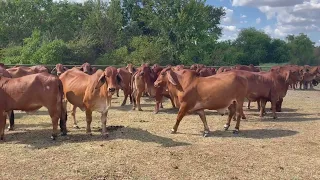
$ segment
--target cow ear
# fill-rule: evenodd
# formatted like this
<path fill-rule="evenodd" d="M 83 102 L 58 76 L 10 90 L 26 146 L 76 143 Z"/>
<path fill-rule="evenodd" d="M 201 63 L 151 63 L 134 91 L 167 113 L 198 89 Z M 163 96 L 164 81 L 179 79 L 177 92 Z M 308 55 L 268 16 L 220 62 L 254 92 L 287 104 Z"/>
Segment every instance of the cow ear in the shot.
<path fill-rule="evenodd" d="M 106 81 L 106 79 L 105 74 L 102 74 L 98 80 L 98 82 L 95 88 L 95 89 L 99 89 Z"/>
<path fill-rule="evenodd" d="M 122 82 L 122 78 L 120 74 L 117 74 L 116 79 L 117 79 L 117 83 L 120 84 Z"/>
<path fill-rule="evenodd" d="M 63 67 L 63 68 L 66 72 L 68 69 L 67 67 Z"/>
<path fill-rule="evenodd" d="M 174 85 L 176 86 L 177 84 L 177 82 L 173 79 L 171 70 L 170 72 L 167 73 L 169 82 Z"/>
<path fill-rule="evenodd" d="M 291 71 L 290 69 L 287 73 L 285 81 L 287 82 L 285 83 L 289 83 L 290 73 L 291 75 Z"/>

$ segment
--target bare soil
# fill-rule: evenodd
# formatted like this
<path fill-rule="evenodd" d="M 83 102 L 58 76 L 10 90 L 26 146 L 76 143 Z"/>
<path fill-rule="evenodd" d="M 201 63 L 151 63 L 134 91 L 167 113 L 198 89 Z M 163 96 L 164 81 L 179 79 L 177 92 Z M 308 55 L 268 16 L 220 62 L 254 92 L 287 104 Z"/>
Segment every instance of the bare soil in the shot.
<path fill-rule="evenodd" d="M 170 134 L 170 129 L 174 126 L 177 110 L 171 108 L 169 101 L 165 102 L 159 114 L 153 114 L 154 102 L 145 97 L 142 103 L 143 112 L 131 111 L 131 105 L 120 107 L 123 97 L 113 98 L 113 106 L 108 115 L 109 137 L 105 138 L 100 135 L 100 118 L 98 113 L 94 113 L 92 126 L 93 130 L 93 136 L 86 135 L 85 130 L 86 125 L 85 114 L 78 109 L 77 116 L 80 129 L 72 129 L 73 122 L 69 114 L 68 125 L 69 134 L 65 137 L 59 136 L 55 142 L 50 139 L 52 126 L 46 109 L 41 109 L 33 115 L 28 115 L 23 112 L 16 111 L 16 130 L 12 132 L 6 132 L 6 141 L 0 143 L 0 179 L 184 179 L 294 179 L 320 179 L 320 138 L 319 134 L 320 124 L 319 110 L 320 90 L 295 91 L 290 90 L 284 100 L 283 111 L 278 114 L 279 119 L 273 120 L 269 111 L 266 117 L 260 118 L 256 107 L 256 103 L 252 103 L 251 111 L 245 108 L 247 120 L 242 120 L 239 135 L 233 135 L 232 131 L 236 122 L 232 122 L 229 132 L 222 130 L 228 116 L 220 116 L 214 111 L 206 111 L 208 123 L 211 131 L 210 137 L 202 138 L 203 125 L 198 115 L 189 115 L 182 120 L 177 134 Z"/>

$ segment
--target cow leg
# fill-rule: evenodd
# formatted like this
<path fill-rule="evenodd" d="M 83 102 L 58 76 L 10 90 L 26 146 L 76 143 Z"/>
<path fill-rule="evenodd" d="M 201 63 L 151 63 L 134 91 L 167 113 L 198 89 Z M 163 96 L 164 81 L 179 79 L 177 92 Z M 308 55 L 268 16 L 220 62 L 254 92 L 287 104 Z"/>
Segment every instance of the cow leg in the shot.
<path fill-rule="evenodd" d="M 161 104 L 160 106 L 161 102 L 157 101 L 156 102 L 155 107 L 154 114 L 157 114 L 159 111 Z"/>
<path fill-rule="evenodd" d="M 92 135 L 91 129 L 92 115 L 92 111 L 90 110 L 86 110 L 86 121 L 87 123 L 86 132 L 88 135 Z"/>
<path fill-rule="evenodd" d="M 273 115 L 273 119 L 276 119 L 277 118 L 276 111 L 276 107 L 277 99 L 273 98 L 271 100 L 272 111 Z"/>
<path fill-rule="evenodd" d="M 0 112 L 1 113 L 0 116 L 0 140 L 4 141 L 5 140 L 4 138 L 4 134 L 6 123 L 6 118 L 7 114 L 3 111 L 4 112 Z"/>
<path fill-rule="evenodd" d="M 13 131 L 14 129 L 14 111 L 11 111 L 8 113 L 9 117 L 9 124 L 8 129 L 9 131 Z"/>
<path fill-rule="evenodd" d="M 72 111 L 71 116 L 72 114 L 73 121 L 74 123 L 73 128 L 78 129 L 80 129 L 78 125 L 77 124 L 76 115 L 76 111 L 77 107 L 73 105 Z"/>
<path fill-rule="evenodd" d="M 57 138 L 58 132 L 58 126 L 59 120 L 60 116 L 59 118 L 59 113 L 56 111 L 49 110 L 49 112 L 52 122 L 53 129 L 52 136 L 51 135 L 52 140 L 55 140 Z"/>
<path fill-rule="evenodd" d="M 180 107 L 176 120 L 176 122 L 173 128 L 171 133 L 173 134 L 177 132 L 178 127 L 182 119 L 186 114 L 187 112 L 187 108 L 186 104 L 181 104 Z"/>
<path fill-rule="evenodd" d="M 237 119 L 235 129 L 233 132 L 234 134 L 238 134 L 239 133 L 240 123 L 241 117 L 245 116 L 244 115 L 243 110 L 243 106 L 244 100 L 242 99 L 237 99 L 236 108 L 236 113 Z"/>
<path fill-rule="evenodd" d="M 102 132 L 101 132 L 103 136 L 108 136 L 108 134 L 106 126 L 107 120 L 108 110 L 105 112 L 101 113 L 101 120 Z"/>
<path fill-rule="evenodd" d="M 116 96 L 119 97 L 119 88 L 116 88 Z"/>
<path fill-rule="evenodd" d="M 234 103 L 232 104 L 228 107 L 229 112 L 228 110 L 228 117 L 227 122 L 224 126 L 224 129 L 227 130 L 229 129 L 231 122 L 232 117 L 235 121 L 236 119 L 236 112 L 235 114 L 236 110 L 236 104 Z"/>
<path fill-rule="evenodd" d="M 203 136 L 206 137 L 208 136 L 210 131 L 208 126 L 204 110 L 201 110 L 196 112 L 200 117 L 201 121 L 202 120 L 204 127 L 204 129 Z"/>
<path fill-rule="evenodd" d="M 138 92 L 137 95 L 136 99 L 137 103 L 138 111 L 142 111 L 140 102 L 141 98 L 143 92 Z"/>
<path fill-rule="evenodd" d="M 126 103 L 129 94 L 128 91 L 126 90 L 125 89 L 123 90 L 124 91 L 124 99 L 122 103 L 121 106 L 124 106 Z M 133 101 L 130 99 L 130 101 Z M 131 98 L 131 97 L 130 97 Z"/>
<path fill-rule="evenodd" d="M 261 108 L 261 100 L 259 98 L 257 101 L 257 106 L 259 112 Z"/>
<path fill-rule="evenodd" d="M 249 100 L 248 100 L 247 109 L 251 109 L 250 108 L 251 101 Z"/>
<path fill-rule="evenodd" d="M 172 109 L 173 108 L 177 107 L 175 106 L 173 98 L 169 97 L 170 100 L 172 105 Z"/>
<path fill-rule="evenodd" d="M 301 91 L 302 87 L 303 82 L 301 82 L 303 81 L 299 82 L 300 88 Z"/>
<path fill-rule="evenodd" d="M 261 103 L 260 112 L 260 117 L 263 117 L 264 115 L 266 103 L 266 99 L 260 99 L 260 105 Z"/>
<path fill-rule="evenodd" d="M 67 102 L 66 100 L 62 100 L 61 112 L 60 121 L 60 125 L 61 135 L 63 136 L 67 135 L 67 129 L 66 125 L 67 121 Z"/>
<path fill-rule="evenodd" d="M 310 89 L 314 89 L 313 86 L 312 82 L 310 82 Z"/>
<path fill-rule="evenodd" d="M 281 112 L 281 108 L 283 100 L 283 98 L 280 98 L 278 102 L 277 100 L 276 107 L 276 112 Z"/>
<path fill-rule="evenodd" d="M 130 104 L 134 103 L 133 102 L 133 99 L 131 93 L 129 93 Z"/>
<path fill-rule="evenodd" d="M 133 105 L 132 110 L 135 110 L 137 105 L 136 97 L 136 93 L 137 94 L 135 90 L 132 92 L 132 97 Z"/>

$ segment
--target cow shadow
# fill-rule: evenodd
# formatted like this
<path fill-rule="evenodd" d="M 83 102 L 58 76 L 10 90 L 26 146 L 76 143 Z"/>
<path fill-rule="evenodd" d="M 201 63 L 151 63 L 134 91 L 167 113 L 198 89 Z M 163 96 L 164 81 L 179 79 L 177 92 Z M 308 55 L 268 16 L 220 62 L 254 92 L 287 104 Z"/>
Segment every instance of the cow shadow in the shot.
<path fill-rule="evenodd" d="M 319 118 L 313 117 L 304 117 L 302 116 L 306 114 L 301 114 L 300 118 L 299 116 L 292 116 L 288 114 L 283 115 L 285 116 L 278 116 L 278 118 L 276 119 L 274 119 L 271 117 L 264 118 L 260 121 L 267 122 L 299 122 L 312 121 L 316 121 L 320 120 L 320 116 Z"/>
<path fill-rule="evenodd" d="M 137 128 L 126 127 L 120 126 L 108 126 L 109 137 L 105 137 L 100 135 L 95 135 L 91 136 L 84 133 L 86 132 L 82 130 L 79 133 L 75 132 L 71 132 L 66 136 L 60 136 L 54 141 L 50 139 L 50 136 L 53 130 L 49 129 L 45 129 L 27 130 L 8 133 L 5 134 L 6 142 L 10 143 L 21 144 L 25 144 L 29 147 L 33 149 L 49 148 L 52 147 L 59 146 L 63 144 L 70 143 L 78 143 L 96 141 L 106 142 L 121 139 L 132 140 L 136 140 L 142 142 L 153 142 L 158 144 L 163 147 L 169 147 L 184 146 L 191 145 L 190 143 L 175 141 L 169 138 L 156 135 L 144 130 Z"/>
<path fill-rule="evenodd" d="M 209 137 L 235 137 L 242 138 L 261 139 L 268 139 L 284 137 L 291 136 L 295 135 L 299 133 L 298 131 L 289 130 L 277 129 L 256 129 L 252 130 L 240 130 L 239 134 L 233 134 L 232 131 L 216 130 L 218 131 L 211 132 Z"/>
<path fill-rule="evenodd" d="M 170 107 L 172 108 L 162 108 L 160 109 L 158 114 L 160 115 L 163 114 L 176 114 L 180 111 L 179 110 L 178 108 L 174 108 Z M 205 110 L 205 114 L 206 116 L 213 115 L 221 116 L 222 115 L 218 114 L 218 112 L 213 110 Z M 198 114 L 194 113 L 190 114 L 186 114 L 189 115 L 194 115 L 198 116 Z M 223 116 L 227 116 L 227 112 L 226 114 Z"/>
<path fill-rule="evenodd" d="M 18 119 L 23 117 L 24 116 L 28 116 L 43 115 L 48 115 L 49 117 L 48 110 L 46 109 L 42 110 L 38 110 L 33 113 L 27 114 L 26 112 L 22 111 L 14 111 L 15 119 Z"/>
<path fill-rule="evenodd" d="M 113 110 L 126 111 L 132 111 L 133 105 L 134 104 L 127 104 L 123 106 L 117 105 L 119 106 L 112 106 L 109 108 Z M 152 107 L 156 106 L 153 104 L 141 104 L 141 109 L 144 111 L 148 112 L 152 112 L 153 111 L 153 107 L 151 111 L 149 108 Z M 134 111 L 137 111 L 137 107 L 136 110 Z"/>

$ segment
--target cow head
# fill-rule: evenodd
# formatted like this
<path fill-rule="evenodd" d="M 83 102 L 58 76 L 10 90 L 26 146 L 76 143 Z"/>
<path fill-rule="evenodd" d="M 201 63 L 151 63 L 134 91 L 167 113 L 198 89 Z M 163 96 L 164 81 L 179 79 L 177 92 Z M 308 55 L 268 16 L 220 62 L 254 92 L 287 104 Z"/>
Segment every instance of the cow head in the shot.
<path fill-rule="evenodd" d="M 98 81 L 98 86 L 97 84 L 96 89 L 101 87 L 104 83 L 106 83 L 108 88 L 107 90 L 109 94 L 109 95 L 113 95 L 115 92 L 116 88 L 122 81 L 122 79 L 118 73 L 117 69 L 114 67 L 110 66 L 106 68 L 104 72 L 100 77 Z"/>
<path fill-rule="evenodd" d="M 303 78 L 298 71 L 294 71 L 288 70 L 286 73 L 286 83 L 295 83 L 301 81 Z"/>
<path fill-rule="evenodd" d="M 86 62 L 87 63 L 82 64 L 80 68 L 80 70 L 87 74 L 90 74 L 91 75 L 93 71 L 93 70 L 90 64 Z"/>
<path fill-rule="evenodd" d="M 134 74 L 136 71 L 135 67 L 131 64 L 129 64 L 126 66 L 126 70 L 127 70 L 132 74 Z"/>
<path fill-rule="evenodd" d="M 154 83 L 154 85 L 156 88 L 165 86 L 167 83 L 171 83 L 172 85 L 177 86 L 179 84 L 177 79 L 172 70 L 171 67 L 168 67 L 164 69 L 160 72 L 160 74 L 157 79 Z"/>
<path fill-rule="evenodd" d="M 53 70 L 56 70 L 56 74 L 59 76 L 67 70 L 69 69 L 67 68 L 61 64 L 59 64 L 61 63 L 57 64 Z"/>

